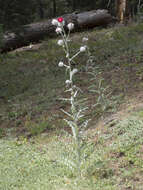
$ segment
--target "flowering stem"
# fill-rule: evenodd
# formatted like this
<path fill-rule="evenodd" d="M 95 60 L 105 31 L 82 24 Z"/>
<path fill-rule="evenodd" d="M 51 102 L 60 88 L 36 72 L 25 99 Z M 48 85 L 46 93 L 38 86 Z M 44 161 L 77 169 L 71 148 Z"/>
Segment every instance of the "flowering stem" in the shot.
<path fill-rule="evenodd" d="M 75 55 L 70 58 L 70 62 L 71 61 L 81 53 L 79 50 Z"/>
<path fill-rule="evenodd" d="M 82 52 L 86 51 L 86 47 L 84 46 L 80 47 L 80 50 L 74 55 L 70 58 L 70 52 L 68 43 L 69 39 L 70 31 L 74 28 L 74 24 L 73 23 L 69 23 L 67 26 L 67 27 L 69 30 L 67 35 L 64 29 L 64 23 L 63 18 L 58 18 L 58 22 L 57 20 L 53 20 L 52 22 L 54 26 L 55 24 L 57 27 L 56 31 L 60 33 L 62 37 L 63 40 L 60 40 L 63 42 L 59 42 L 58 45 L 62 46 L 64 51 L 66 55 L 67 60 L 67 64 L 62 63 L 64 62 L 59 62 L 59 66 L 62 67 L 64 67 L 63 66 L 67 68 L 69 73 L 69 78 L 70 79 L 66 80 L 67 87 L 69 87 L 68 92 L 70 91 L 70 98 L 68 99 L 63 99 L 65 100 L 69 100 L 71 106 L 70 107 L 70 113 L 67 112 L 63 110 L 63 112 L 71 118 L 71 120 L 65 120 L 70 127 L 71 127 L 73 139 L 74 139 L 74 144 L 76 155 L 76 163 L 78 172 L 78 176 L 81 177 L 81 142 L 80 133 L 81 125 L 79 125 L 79 120 L 83 115 L 80 113 L 85 109 L 79 109 L 78 105 L 77 107 L 77 102 L 76 100 L 79 89 L 80 90 L 77 86 L 73 84 L 73 75 L 78 71 L 76 68 L 72 68 L 72 64 L 70 63 L 74 62 L 73 59 L 79 55 Z"/>
<path fill-rule="evenodd" d="M 74 129 L 75 133 L 73 135 L 75 134 L 75 145 L 77 157 L 77 162 L 78 176 L 81 176 L 81 167 L 80 169 L 81 161 L 80 145 L 79 140 L 79 131 L 77 123 L 77 121 L 74 115 L 75 115 L 77 111 L 76 112 L 75 100 L 74 93 L 75 95 L 74 88 L 72 79 L 70 76 L 71 84 L 71 112 L 73 116 Z M 69 37 L 69 33 L 70 33 L 69 31 L 67 38 L 65 32 L 65 31 L 63 28 L 64 35 L 62 35 L 66 49 L 65 50 L 66 55 L 68 55 L 67 58 L 69 69 L 69 74 L 70 74 L 72 70 L 71 66 L 71 62 L 80 52 L 80 51 L 75 54 L 72 58 L 69 58 L 69 52 L 70 54 L 67 40 Z"/>
<path fill-rule="evenodd" d="M 77 109 L 76 111 L 75 101 L 76 103 L 74 95 L 75 93 L 73 88 L 73 84 L 72 82 L 72 86 L 71 89 L 72 87 L 71 94 L 71 111 L 74 119 L 73 119 L 75 134 L 75 139 L 74 137 L 75 142 L 75 146 L 77 157 L 77 162 L 78 176 L 81 177 L 81 157 L 80 142 L 79 133 L 79 129 L 77 121 L 78 121 L 76 117 Z"/>

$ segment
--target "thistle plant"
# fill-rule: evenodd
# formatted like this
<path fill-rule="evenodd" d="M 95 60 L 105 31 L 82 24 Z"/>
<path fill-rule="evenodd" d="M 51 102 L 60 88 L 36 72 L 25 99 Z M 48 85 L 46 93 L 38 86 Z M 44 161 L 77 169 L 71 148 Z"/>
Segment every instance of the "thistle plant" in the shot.
<path fill-rule="evenodd" d="M 107 110 L 107 109 L 111 107 L 111 103 L 112 103 L 110 100 L 112 96 L 111 95 L 112 92 L 108 92 L 109 90 L 109 86 L 104 87 L 103 84 L 105 80 L 100 75 L 103 73 L 100 70 L 100 68 L 96 67 L 95 68 L 91 67 L 91 72 L 90 70 L 89 74 L 92 75 L 91 81 L 93 81 L 93 84 L 88 88 L 90 88 L 90 92 L 95 93 L 97 95 L 97 99 L 95 104 L 92 105 L 93 108 L 98 106 L 100 109 L 101 114 L 105 113 Z"/>
<path fill-rule="evenodd" d="M 75 62 L 75 58 L 80 54 L 86 52 L 87 48 L 87 46 L 85 45 L 81 46 L 77 52 L 73 55 L 71 55 L 71 50 L 69 44 L 71 42 L 70 37 L 70 33 L 74 28 L 74 24 L 69 22 L 66 26 L 64 20 L 61 16 L 60 18 L 52 20 L 52 24 L 56 27 L 55 31 L 57 32 L 56 33 L 61 35 L 61 39 L 58 40 L 57 44 L 61 47 L 62 47 L 65 54 L 66 60 L 66 62 L 61 61 L 58 63 L 58 67 L 65 68 L 68 74 L 68 77 L 65 82 L 66 88 L 66 92 L 70 94 L 70 98 L 61 98 L 61 99 L 70 103 L 70 110 L 68 113 L 67 111 L 62 109 L 62 112 L 67 115 L 69 119 L 64 119 L 65 121 L 71 129 L 72 133 L 72 137 L 74 141 L 76 156 L 76 161 L 75 159 L 77 170 L 78 168 L 78 176 L 81 176 L 81 164 L 82 160 L 81 156 L 82 142 L 82 130 L 84 130 L 88 123 L 88 120 L 84 120 L 83 118 L 85 115 L 85 111 L 88 107 L 83 107 L 81 106 L 81 102 L 79 98 L 79 94 L 83 91 L 74 83 L 73 77 L 78 73 L 78 69 L 77 68 L 73 68 L 73 66 Z M 87 41 L 89 39 L 87 38 L 83 38 L 83 41 Z M 65 26 L 68 30 L 68 32 L 65 31 Z M 81 121 L 82 118 L 82 123 Z"/>
<path fill-rule="evenodd" d="M 102 85 L 102 83 L 104 80 L 102 77 L 99 81 L 98 87 L 97 91 L 96 89 L 91 90 L 91 92 L 94 92 L 98 94 L 97 103 L 92 106 L 94 107 L 98 105 L 102 106 L 101 107 L 102 112 L 106 112 L 105 111 L 109 105 L 109 103 L 108 96 L 112 93 L 106 94 L 106 92 L 108 88 L 109 87 L 104 88 Z"/>

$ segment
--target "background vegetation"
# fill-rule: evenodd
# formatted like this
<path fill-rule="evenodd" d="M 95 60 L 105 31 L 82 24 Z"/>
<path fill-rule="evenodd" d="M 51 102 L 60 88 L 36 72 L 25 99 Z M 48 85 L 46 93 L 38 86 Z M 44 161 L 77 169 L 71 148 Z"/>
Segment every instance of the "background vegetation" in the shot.
<path fill-rule="evenodd" d="M 68 13 L 86 11 L 96 9 L 108 9 L 111 14 L 115 16 L 116 16 L 116 4 L 121 1 L 120 0 L 116 1 L 112 0 L 81 0 L 32 0 L 13 0 L 15 1 L 8 0 L 2 1 L 4 0 L 0 0 L 0 24 L 2 24 L 4 30 L 8 30 L 16 27 L 19 25 L 27 24 L 32 22 L 39 21 L 45 19 L 54 17 Z M 141 0 L 128 0 L 127 3 L 127 8 L 126 15 L 127 17 L 132 16 L 130 17 L 135 17 L 140 9 L 140 14 L 142 10 L 143 1 Z"/>
<path fill-rule="evenodd" d="M 91 119 L 88 129 L 84 131 L 85 139 L 84 150 L 83 154 L 85 159 L 82 165 L 82 178 L 77 180 L 74 169 L 73 161 L 74 159 L 72 138 L 68 134 L 72 133 L 63 120 L 65 116 L 59 109 L 69 110 L 68 105 L 64 102 L 59 101 L 59 98 L 63 97 L 65 86 L 64 82 L 67 76 L 58 66 L 58 62 L 63 60 L 62 50 L 57 47 L 57 39 L 46 39 L 38 44 L 32 44 L 32 48 L 24 47 L 8 53 L 0 55 L 0 189 L 5 190 L 46 190 L 44 189 L 60 190 L 142 190 L 143 186 L 143 101 L 143 51 L 143 38 L 142 40 L 143 27 L 142 23 L 135 22 L 125 27 L 117 25 L 105 29 L 97 28 L 88 31 L 72 34 L 71 40 L 75 42 L 71 46 L 73 52 L 81 46 L 81 39 L 84 37 L 89 37 L 88 44 L 90 51 L 90 61 L 81 55 L 77 59 L 79 74 L 74 80 L 83 91 L 85 96 L 88 98 L 87 102 L 89 109 L 86 118 Z M 59 0 L 60 1 L 36 0 L 4 1 L 0 0 L 0 34 L 5 30 L 9 30 L 16 26 L 33 22 L 76 11 L 82 11 L 99 8 L 108 8 L 111 13 L 115 15 L 115 8 L 114 1 L 110 1 L 102 0 L 95 1 Z M 105 102 L 101 101 L 98 106 L 92 107 L 98 101 L 98 82 L 99 78 L 103 78 L 102 85 L 103 89 L 108 86 L 107 95 L 105 92 Z M 141 13 L 142 6 L 140 6 L 140 12 L 138 12 L 138 1 L 129 0 L 131 16 L 137 19 L 138 13 Z M 91 76 L 88 71 L 92 68 L 96 75 Z M 96 80 L 91 80 L 94 76 Z M 93 92 L 89 87 L 92 86 Z"/>
<path fill-rule="evenodd" d="M 92 65 L 85 61 L 85 57 L 81 56 L 77 59 L 79 72 L 79 76 L 75 79 L 77 83 L 83 91 L 88 100 L 89 111 L 86 117 L 91 119 L 89 127 L 85 132 L 86 139 L 85 156 L 86 160 L 82 166 L 82 172 L 83 178 L 77 181 L 75 175 L 74 168 L 70 167 L 74 159 L 72 152 L 73 148 L 71 137 L 66 133 L 71 131 L 63 121 L 64 116 L 60 110 L 62 108 L 68 110 L 67 103 L 58 101 L 58 98 L 63 97 L 64 83 L 66 76 L 58 66 L 58 61 L 63 58 L 61 49 L 57 47 L 57 39 L 46 40 L 38 46 L 38 49 L 20 49 L 0 56 L 0 138 L 0 189 L 8 190 L 31 189 L 36 190 L 43 189 L 64 189 L 68 190 L 73 189 L 104 190 L 141 190 L 143 186 L 143 164 L 142 160 L 143 154 L 143 143 L 142 139 L 143 129 L 143 104 L 142 100 L 143 72 L 142 36 L 143 28 L 142 24 L 125 27 L 117 27 L 105 29 L 97 29 L 72 35 L 72 40 L 76 42 L 72 46 L 73 50 L 80 47 L 80 39 L 84 36 L 88 36 L 89 40 L 88 44 L 92 55 Z M 92 108 L 92 105 L 96 103 L 98 96 L 95 92 L 91 92 L 87 90 L 89 86 L 94 84 L 94 89 L 99 89 L 94 80 L 90 81 L 91 77 L 86 71 L 91 65 L 100 76 L 104 78 L 103 87 L 109 86 L 108 90 L 110 102 L 103 111 L 101 106 Z"/>

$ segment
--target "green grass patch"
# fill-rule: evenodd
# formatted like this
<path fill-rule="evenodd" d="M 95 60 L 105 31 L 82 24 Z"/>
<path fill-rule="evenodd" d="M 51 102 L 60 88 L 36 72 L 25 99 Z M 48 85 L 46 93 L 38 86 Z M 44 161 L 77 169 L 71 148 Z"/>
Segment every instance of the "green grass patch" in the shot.
<path fill-rule="evenodd" d="M 84 95 L 88 97 L 89 109 L 96 103 L 98 97 L 96 93 L 90 93 L 88 87 L 94 83 L 95 89 L 99 87 L 92 81 L 87 72 L 89 68 L 98 68 L 104 80 L 104 87 L 108 86 L 111 93 L 110 99 L 111 103 L 110 108 L 112 111 L 103 115 L 100 107 L 99 108 L 90 109 L 87 117 L 91 117 L 92 121 L 88 131 L 85 131 L 86 137 L 84 142 L 82 155 L 83 159 L 82 166 L 82 177 L 80 180 L 76 178 L 75 156 L 73 143 L 71 138 L 61 131 L 64 129 L 70 132 L 63 121 L 62 123 L 63 116 L 59 109 L 68 109 L 66 102 L 59 102 L 58 98 L 64 97 L 65 83 L 66 74 L 57 66 L 59 61 L 65 61 L 61 49 L 57 47 L 57 40 L 49 40 L 42 43 L 40 49 L 20 52 L 12 52 L 5 55 L 0 55 L 0 155 L 0 189 L 5 190 L 43 190 L 47 189 L 58 190 L 72 190 L 76 189 L 81 190 L 125 190 L 129 189 L 134 190 L 142 190 L 143 184 L 142 180 L 143 178 L 143 119 L 142 121 L 143 113 L 142 109 L 135 113 L 120 121 L 112 121 L 112 123 L 99 127 L 93 124 L 97 121 L 97 116 L 107 116 L 119 109 L 119 105 L 125 98 L 136 97 L 140 92 L 142 95 L 143 77 L 143 56 L 142 52 L 143 42 L 142 38 L 143 24 L 133 26 L 108 28 L 100 30 L 94 29 L 88 32 L 72 34 L 72 39 L 76 43 L 71 45 L 74 53 L 81 43 L 81 37 L 85 36 L 89 36 L 90 60 L 86 61 L 86 56 L 80 55 L 76 61 L 79 64 L 73 66 L 79 69 L 79 76 L 75 78 L 75 82 L 85 91 Z"/>
<path fill-rule="evenodd" d="M 142 188 L 143 164 L 142 158 L 143 154 L 142 149 L 143 141 L 142 137 L 143 129 L 143 121 L 134 116 L 135 117 L 130 116 L 129 118 L 118 123 L 113 127 L 106 128 L 103 132 L 95 130 L 94 132 L 89 130 L 83 153 L 82 176 L 81 180 L 76 178 L 76 168 L 74 168 L 74 154 L 72 140 L 70 137 L 62 133 L 54 134 L 51 137 L 47 134 L 35 137 L 29 141 L 23 137 L 16 139 L 10 138 L 8 139 L 4 138 L 0 140 L 0 189 L 22 190 L 27 189 L 56 189 L 93 189 L 97 190 L 101 189 L 110 190 L 121 190 L 129 187 L 134 190 L 138 190 Z M 98 139 L 96 142 L 92 140 L 95 135 L 96 138 L 98 133 Z"/>

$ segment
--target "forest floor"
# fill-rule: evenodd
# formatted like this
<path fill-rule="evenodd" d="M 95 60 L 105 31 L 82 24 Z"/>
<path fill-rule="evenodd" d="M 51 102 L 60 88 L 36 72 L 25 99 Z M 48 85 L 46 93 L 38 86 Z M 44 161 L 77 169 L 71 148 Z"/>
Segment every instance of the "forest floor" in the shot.
<path fill-rule="evenodd" d="M 67 133 L 72 133 L 63 120 L 66 116 L 62 113 L 61 109 L 69 110 L 69 105 L 65 102 L 58 99 L 67 96 L 65 92 L 65 81 L 67 76 L 62 68 L 58 67 L 58 62 L 65 59 L 61 48 L 57 46 L 57 39 L 48 39 L 35 46 L 22 48 L 4 55 L 0 55 L 0 189 L 3 190 L 72 190 L 76 189 L 81 190 L 143 190 L 143 94 L 143 24 L 135 24 L 130 26 L 116 26 L 104 29 L 98 28 L 83 32 L 71 34 L 71 53 L 74 53 L 81 46 L 83 37 L 89 37 L 88 44 L 90 52 L 90 63 L 88 54 L 82 54 L 76 59 L 77 67 L 79 71 L 76 75 L 74 82 L 81 88 L 84 93 L 82 96 L 87 98 L 87 103 L 89 108 L 85 118 L 90 120 L 88 127 L 84 132 L 85 136 L 85 149 L 82 151 L 87 158 L 83 160 L 81 170 L 83 175 L 80 179 L 76 177 L 76 169 L 74 166 L 74 158 L 72 138 Z M 104 97 L 100 105 L 94 107 L 93 105 L 97 103 L 98 95 L 95 91 L 91 93 L 91 90 L 98 90 L 99 83 L 102 77 L 102 89 L 108 88 L 104 93 Z"/>

